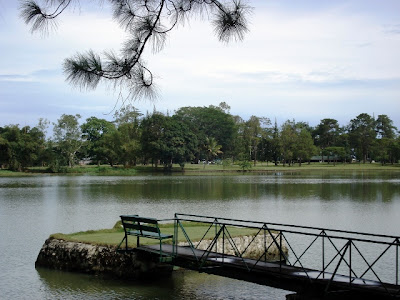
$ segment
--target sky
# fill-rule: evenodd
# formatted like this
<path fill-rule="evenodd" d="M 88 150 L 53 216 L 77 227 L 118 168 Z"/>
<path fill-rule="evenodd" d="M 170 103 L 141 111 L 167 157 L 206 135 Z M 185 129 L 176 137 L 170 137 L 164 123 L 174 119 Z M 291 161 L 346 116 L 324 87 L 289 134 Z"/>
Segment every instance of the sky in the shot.
<path fill-rule="evenodd" d="M 381 114 L 388 115 L 400 130 L 400 0 L 251 0 L 247 3 L 254 8 L 250 18 L 250 30 L 242 42 L 220 43 L 214 33 L 208 18 L 196 18 L 172 31 L 163 50 L 157 53 L 147 52 L 144 58 L 155 77 L 160 96 L 155 101 L 143 100 L 132 102 L 143 113 L 155 110 L 170 114 L 183 106 L 202 106 L 217 105 L 224 100 L 231 108 L 230 113 L 246 120 L 251 116 L 266 117 L 281 124 L 287 120 L 306 122 L 315 127 L 324 117 L 338 120 L 340 125 L 346 125 L 359 114 L 367 113 L 376 117 Z M 82 1 L 60 17 L 55 28 L 46 35 L 30 32 L 30 28 L 19 16 L 19 1 L 0 0 L 0 126 L 14 124 L 35 126 L 41 117 L 55 123 L 62 114 L 78 114 L 82 116 L 81 122 L 92 116 L 112 120 L 115 107 L 119 108 L 118 95 L 109 85 L 100 86 L 94 91 L 82 91 L 68 84 L 62 71 L 63 60 L 81 52 L 92 49 L 100 53 L 106 50 L 118 51 L 126 36 L 124 31 L 114 22 L 106 0 L 101 7 L 95 4 L 102 1 Z"/>

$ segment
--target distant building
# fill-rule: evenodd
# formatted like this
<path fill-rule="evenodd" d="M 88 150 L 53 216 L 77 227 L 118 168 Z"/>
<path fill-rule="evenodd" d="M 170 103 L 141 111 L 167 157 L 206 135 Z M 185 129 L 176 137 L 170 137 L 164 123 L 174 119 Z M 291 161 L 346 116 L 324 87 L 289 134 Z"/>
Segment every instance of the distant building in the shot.
<path fill-rule="evenodd" d="M 342 158 L 336 155 L 331 155 L 333 156 L 312 156 L 310 160 L 310 162 L 325 162 L 332 161 L 341 162 L 342 160 Z"/>

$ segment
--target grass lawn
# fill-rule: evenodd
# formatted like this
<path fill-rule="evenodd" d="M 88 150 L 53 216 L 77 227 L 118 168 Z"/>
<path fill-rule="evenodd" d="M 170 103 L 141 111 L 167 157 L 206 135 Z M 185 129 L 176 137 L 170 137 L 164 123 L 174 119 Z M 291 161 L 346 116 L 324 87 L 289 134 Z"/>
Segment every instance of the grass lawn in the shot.
<path fill-rule="evenodd" d="M 173 165 L 171 172 L 176 173 L 183 173 L 186 175 L 196 175 L 235 174 L 269 172 L 281 172 L 322 171 L 400 171 L 400 164 L 390 164 L 382 165 L 379 163 L 336 163 L 336 166 L 333 162 L 329 163 L 302 163 L 301 167 L 297 164 L 290 166 L 280 164 L 276 166 L 270 162 L 257 162 L 257 164 L 252 163 L 250 169 L 243 172 L 239 165 L 233 164 L 224 166 L 221 164 L 212 164 L 208 165 L 200 164 L 186 164 L 183 170 L 179 165 Z M 159 166 L 155 168 L 150 165 L 139 165 L 134 167 L 128 168 L 121 166 L 116 166 L 112 167 L 108 165 L 86 165 L 84 166 L 76 166 L 72 168 L 63 167 L 61 172 L 56 174 L 81 175 L 130 176 L 139 175 L 145 173 L 154 173 L 165 172 L 163 166 Z M 51 174 L 46 167 L 33 167 L 23 172 L 15 172 L 7 170 L 0 170 L 0 177 L 22 176 L 40 174 Z"/>
<path fill-rule="evenodd" d="M 17 177 L 26 176 L 30 176 L 34 175 L 32 173 L 20 172 L 13 171 L 2 169 L 0 169 L 0 177 Z"/>
<path fill-rule="evenodd" d="M 100 245 L 111 245 L 116 246 L 120 243 L 124 236 L 124 232 L 121 226 L 121 222 L 119 220 L 112 229 L 106 229 L 93 231 L 93 230 L 68 234 L 57 233 L 50 236 L 52 237 L 69 241 L 82 242 Z M 183 225 L 192 242 L 199 241 L 207 231 L 209 224 L 199 223 L 183 222 Z M 228 229 L 229 233 L 233 236 L 237 236 L 250 235 L 258 232 L 254 229 L 242 228 L 230 226 Z M 160 224 L 161 232 L 167 234 L 174 234 L 174 223 L 167 223 L 165 224 Z M 142 238 L 141 237 L 140 242 L 142 245 L 159 243 L 159 240 Z M 128 238 L 130 247 L 136 247 L 136 236 L 129 236 Z M 215 235 L 215 226 L 206 234 L 206 239 L 212 239 Z M 181 243 L 186 241 L 185 237 L 181 229 L 178 232 L 178 239 Z M 166 240 L 162 242 L 171 244 L 173 240 Z"/>

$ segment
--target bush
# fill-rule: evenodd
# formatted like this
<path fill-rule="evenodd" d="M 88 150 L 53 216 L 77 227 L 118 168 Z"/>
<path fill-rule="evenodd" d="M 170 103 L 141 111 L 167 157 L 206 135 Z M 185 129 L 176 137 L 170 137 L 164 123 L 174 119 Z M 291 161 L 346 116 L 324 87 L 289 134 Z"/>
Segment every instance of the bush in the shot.
<path fill-rule="evenodd" d="M 238 162 L 239 167 L 243 170 L 241 171 L 246 171 L 251 169 L 252 167 L 252 165 L 250 161 L 246 160 L 242 160 Z"/>

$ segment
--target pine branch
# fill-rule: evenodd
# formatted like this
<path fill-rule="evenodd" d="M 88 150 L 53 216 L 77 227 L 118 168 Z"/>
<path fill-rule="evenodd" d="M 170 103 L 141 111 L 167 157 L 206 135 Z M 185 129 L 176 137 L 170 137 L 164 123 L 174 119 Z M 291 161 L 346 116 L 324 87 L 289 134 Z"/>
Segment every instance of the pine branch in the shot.
<path fill-rule="evenodd" d="M 142 63 L 142 56 L 146 48 L 151 47 L 154 52 L 162 51 L 169 31 L 173 30 L 178 24 L 183 24 L 194 15 L 212 15 L 214 19 L 212 23 L 216 34 L 219 40 L 226 43 L 232 40 L 241 41 L 248 31 L 247 16 L 252 9 L 240 0 L 232 0 L 226 3 L 216 0 L 109 0 L 112 7 L 114 19 L 126 32 L 129 37 L 123 44 L 119 55 L 112 52 L 104 54 L 102 58 L 91 50 L 83 54 L 79 53 L 72 57 L 65 60 L 63 67 L 69 83 L 82 89 L 87 90 L 95 89 L 103 81 L 109 81 L 114 82 L 114 87 L 127 88 L 131 98 L 148 98 L 153 99 L 157 94 L 157 89 L 154 85 L 154 78 L 152 72 Z M 61 15 L 71 4 L 73 0 L 43 0 L 44 6 L 33 0 L 24 0 L 21 5 L 21 15 L 27 24 L 31 24 L 31 31 L 41 31 L 46 33 L 50 26 L 56 26 L 55 19 Z"/>

